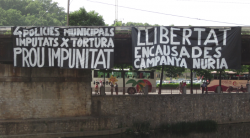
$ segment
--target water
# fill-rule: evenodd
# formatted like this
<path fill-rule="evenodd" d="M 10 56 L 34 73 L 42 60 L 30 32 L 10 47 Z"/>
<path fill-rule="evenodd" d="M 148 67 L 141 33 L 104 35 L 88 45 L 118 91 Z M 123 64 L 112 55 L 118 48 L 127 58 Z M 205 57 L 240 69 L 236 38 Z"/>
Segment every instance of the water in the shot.
<path fill-rule="evenodd" d="M 235 124 L 232 124 L 218 125 L 217 131 L 216 132 L 202 133 L 198 133 L 180 134 L 171 134 L 164 132 L 153 131 L 148 134 L 141 135 L 131 134 L 120 134 L 116 135 L 100 136 L 79 137 L 73 137 L 76 138 L 250 138 L 250 123 L 239 123 Z"/>

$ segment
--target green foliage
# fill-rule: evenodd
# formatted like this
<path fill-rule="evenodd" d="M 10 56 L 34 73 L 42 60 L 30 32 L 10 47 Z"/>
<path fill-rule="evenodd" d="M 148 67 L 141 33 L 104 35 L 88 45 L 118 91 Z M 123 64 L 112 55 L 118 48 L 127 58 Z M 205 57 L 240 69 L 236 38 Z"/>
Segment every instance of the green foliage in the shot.
<path fill-rule="evenodd" d="M 249 71 L 250 71 L 250 65 L 242 65 L 246 67 L 245 68 Z"/>
<path fill-rule="evenodd" d="M 149 70 L 161 70 L 163 66 L 165 66 L 164 67 L 164 69 L 163 69 L 166 74 L 164 74 L 168 77 L 174 77 L 175 78 L 179 76 L 184 72 L 185 72 L 186 69 L 185 68 L 170 66 L 168 65 L 164 65 L 162 66 L 158 66 L 149 68 Z"/>
<path fill-rule="evenodd" d="M 175 89 L 179 87 L 179 83 L 168 83 L 166 84 L 162 84 L 162 88 L 169 89 Z M 199 89 L 200 88 L 200 84 L 199 84 L 195 83 L 197 84 L 193 84 L 193 88 L 195 89 Z M 191 84 L 187 84 L 186 87 L 189 88 L 191 87 Z M 159 85 L 158 83 L 156 87 L 159 87 L 160 83 Z"/>
<path fill-rule="evenodd" d="M 211 75 L 211 70 L 201 69 L 195 69 L 197 70 L 193 70 L 196 72 L 197 76 L 203 76 L 203 80 L 209 80 L 209 81 L 208 85 L 210 83 L 213 77 L 212 73 Z"/>
<path fill-rule="evenodd" d="M 240 74 L 244 72 L 248 72 L 250 68 L 250 65 L 241 65 L 241 69 L 231 69 L 231 71 L 233 71 L 237 73 L 238 74 Z"/>
<path fill-rule="evenodd" d="M 124 23 L 120 26 L 161 26 L 157 24 L 152 25 L 147 23 L 142 23 L 130 22 L 126 22 L 128 23 Z"/>
<path fill-rule="evenodd" d="M 133 88 L 137 83 L 134 79 L 131 79 L 127 81 L 126 84 L 132 83 Z"/>
<path fill-rule="evenodd" d="M 7 30 L 4 34 L 5 35 L 11 35 L 12 34 L 11 30 Z"/>
<path fill-rule="evenodd" d="M 250 73 L 250 65 L 243 65 L 247 68 L 249 75 Z M 250 77 L 248 74 L 248 82 Z"/>
<path fill-rule="evenodd" d="M 234 69 L 231 69 L 231 71 L 233 71 L 237 73 L 238 74 L 240 74 L 244 72 L 249 72 L 250 75 L 250 65 L 241 65 L 241 69 L 236 69 L 238 70 Z M 248 79 L 249 81 L 249 76 Z"/>
<path fill-rule="evenodd" d="M 241 35 L 250 35 L 250 33 L 244 32 L 245 33 L 241 33 Z"/>
<path fill-rule="evenodd" d="M 161 93 L 161 88 L 163 87 L 161 87 L 163 76 L 164 70 L 166 73 L 165 75 L 168 77 L 176 77 L 182 74 L 183 71 L 184 73 L 185 69 L 186 68 L 174 67 L 175 66 L 161 65 L 163 66 L 158 66 L 150 68 L 148 69 L 153 70 L 161 70 L 161 76 L 160 83 L 159 92 L 157 93 Z"/>
<path fill-rule="evenodd" d="M 126 69 L 133 70 L 133 68 L 132 64 L 115 64 L 114 67 L 114 69 Z"/>
<path fill-rule="evenodd" d="M 221 71 L 221 76 L 225 76 L 224 77 L 227 75 L 225 71 L 227 70 L 221 69 L 218 69 L 213 71 L 216 71 L 216 74 L 219 75 Z"/>
<path fill-rule="evenodd" d="M 144 81 L 142 80 L 135 81 L 134 79 L 131 79 L 127 81 L 126 84 L 132 83 L 132 87 L 137 86 L 135 85 L 139 85 L 141 89 L 144 88 L 142 87 L 144 86 L 139 83 L 144 83 Z"/>
<path fill-rule="evenodd" d="M 120 21 L 115 21 L 115 23 L 111 26 L 122 26 L 122 22 Z"/>
<path fill-rule="evenodd" d="M 69 15 L 69 25 L 72 26 L 105 26 L 105 23 L 103 17 L 98 13 L 94 11 L 87 12 L 85 8 L 83 7 L 81 8 L 77 11 L 71 12 Z"/>
<path fill-rule="evenodd" d="M 38 26 L 61 26 L 66 25 L 65 18 L 66 14 L 63 7 L 58 7 L 58 3 L 56 2 L 52 2 L 52 0 L 1 0 L 0 9 L 0 26 L 29 26 L 33 25 Z"/>
<path fill-rule="evenodd" d="M 168 77 L 174 77 L 174 78 L 182 74 L 185 70 L 185 68 L 170 66 L 165 66 L 164 71 L 167 73 L 165 75 Z"/>

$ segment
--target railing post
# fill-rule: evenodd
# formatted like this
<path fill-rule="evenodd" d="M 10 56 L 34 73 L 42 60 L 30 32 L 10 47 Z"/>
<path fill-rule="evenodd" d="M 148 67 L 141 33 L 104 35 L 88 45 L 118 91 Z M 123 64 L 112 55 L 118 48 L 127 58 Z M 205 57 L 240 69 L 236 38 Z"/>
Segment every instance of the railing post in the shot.
<path fill-rule="evenodd" d="M 184 87 L 186 86 L 182 87 L 182 94 L 186 94 L 186 87 Z"/>

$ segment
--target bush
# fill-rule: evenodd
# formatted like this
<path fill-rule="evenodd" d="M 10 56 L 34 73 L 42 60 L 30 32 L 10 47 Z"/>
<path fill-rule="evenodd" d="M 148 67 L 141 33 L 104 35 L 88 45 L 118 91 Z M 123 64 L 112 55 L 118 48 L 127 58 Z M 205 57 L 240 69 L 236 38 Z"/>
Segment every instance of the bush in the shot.
<path fill-rule="evenodd" d="M 169 83 L 167 84 L 162 84 L 162 88 L 169 89 L 175 89 L 179 87 L 179 83 Z M 194 84 L 193 82 L 193 88 L 195 89 L 199 89 L 200 88 L 200 84 Z M 190 88 L 191 84 L 187 84 L 186 87 L 189 88 Z M 159 85 L 158 83 L 156 87 L 159 87 Z"/>

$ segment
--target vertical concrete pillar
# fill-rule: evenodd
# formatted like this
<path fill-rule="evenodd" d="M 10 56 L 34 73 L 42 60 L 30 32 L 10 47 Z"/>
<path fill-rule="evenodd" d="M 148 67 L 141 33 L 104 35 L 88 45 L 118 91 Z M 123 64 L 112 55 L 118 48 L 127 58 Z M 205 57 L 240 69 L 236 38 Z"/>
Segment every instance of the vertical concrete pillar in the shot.
<path fill-rule="evenodd" d="M 144 89 L 144 95 L 148 95 L 148 85 L 146 85 Z"/>
<path fill-rule="evenodd" d="M 100 87 L 100 95 L 105 95 L 105 87 L 101 86 L 103 87 Z"/>
<path fill-rule="evenodd" d="M 0 120 L 10 119 L 47 118 L 53 118 L 82 116 L 86 116 L 91 114 L 91 85 L 89 81 L 92 77 L 91 70 L 68 69 L 54 68 L 25 68 L 15 67 L 10 64 L 0 64 L 0 108 Z"/>
<path fill-rule="evenodd" d="M 182 88 L 182 94 L 186 94 L 186 86 L 185 86 L 183 87 Z"/>
<path fill-rule="evenodd" d="M 221 93 L 221 88 L 222 87 L 218 86 L 216 88 L 217 93 Z"/>

